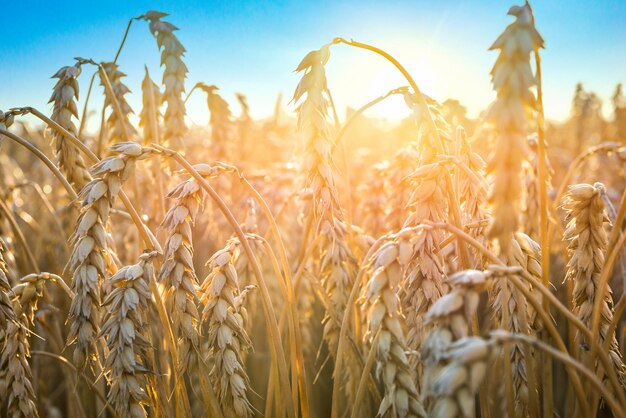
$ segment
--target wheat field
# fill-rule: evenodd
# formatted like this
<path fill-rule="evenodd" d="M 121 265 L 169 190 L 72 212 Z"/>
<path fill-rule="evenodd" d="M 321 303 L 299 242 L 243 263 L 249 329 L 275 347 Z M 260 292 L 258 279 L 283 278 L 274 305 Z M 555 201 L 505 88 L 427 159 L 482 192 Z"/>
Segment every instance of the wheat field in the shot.
<path fill-rule="evenodd" d="M 284 114 L 279 96 L 273 117 L 254 119 L 246 95 L 227 96 L 207 81 L 191 85 L 175 15 L 152 10 L 130 19 L 113 61 L 92 60 L 90 51 L 59 69 L 49 68 L 51 99 L 44 109 L 2 102 L 0 118 L 0 416 L 55 418 L 227 417 L 332 418 L 382 417 L 483 418 L 512 417 L 626 417 L 626 263 L 624 226 L 626 214 L 626 98 L 619 84 L 612 98 L 612 116 L 603 116 L 599 98 L 580 84 L 573 91 L 570 116 L 560 123 L 545 120 L 541 58 L 547 45 L 529 2 L 489 12 L 508 16 L 509 24 L 488 44 L 494 100 L 478 117 L 469 117 L 457 99 L 438 100 L 425 94 L 395 52 L 353 39 L 329 37 L 292 65 L 298 79 Z M 348 50 L 384 61 L 405 83 L 340 116 L 326 71 Z M 131 92 L 118 59 L 128 37 L 140 38 L 161 62 L 160 73 L 145 71 L 140 91 Z M 391 97 L 402 98 L 410 116 L 398 122 L 378 123 L 363 113 Z M 186 116 L 189 97 L 205 98 L 208 126 L 192 125 Z M 92 116 L 87 106 L 100 101 L 99 112 Z M 131 106 L 131 96 L 140 97 L 140 108 Z"/>

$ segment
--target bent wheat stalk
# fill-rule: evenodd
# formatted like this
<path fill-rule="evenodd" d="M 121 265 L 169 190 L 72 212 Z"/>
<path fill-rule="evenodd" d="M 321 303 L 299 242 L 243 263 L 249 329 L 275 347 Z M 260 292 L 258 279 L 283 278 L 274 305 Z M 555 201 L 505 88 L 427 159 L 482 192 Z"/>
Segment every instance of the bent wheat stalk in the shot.
<path fill-rule="evenodd" d="M 47 158 L 43 153 L 32 144 L 19 136 L 0 128 L 0 134 L 5 136 L 28 149 L 32 153 L 43 162 L 64 187 L 72 201 L 76 200 L 78 196 L 72 187 L 54 163 Z"/>
<path fill-rule="evenodd" d="M 413 95 L 417 101 L 429 130 L 434 135 L 436 143 L 443 144 L 438 130 L 425 97 L 408 71 L 392 56 L 388 53 L 377 47 L 356 41 L 352 39 L 348 41 L 342 38 L 338 37 L 332 40 L 333 45 L 341 43 L 354 47 L 368 50 L 382 56 L 397 68 L 407 81 L 413 91 Z M 450 205 L 452 220 L 455 226 L 462 229 L 462 220 L 458 204 L 458 199 L 456 195 L 456 188 L 452 187 L 451 179 L 446 176 L 446 183 L 447 187 L 450 191 L 449 199 L 452 204 Z M 468 253 L 465 247 L 465 241 L 459 244 L 460 267 L 462 268 L 469 265 Z"/>

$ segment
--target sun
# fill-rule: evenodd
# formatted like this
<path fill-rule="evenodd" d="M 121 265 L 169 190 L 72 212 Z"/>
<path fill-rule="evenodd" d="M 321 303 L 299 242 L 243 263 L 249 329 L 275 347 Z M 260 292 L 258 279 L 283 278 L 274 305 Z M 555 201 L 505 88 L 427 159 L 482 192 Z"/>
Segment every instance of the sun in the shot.
<path fill-rule="evenodd" d="M 338 57 L 331 65 L 327 65 L 328 82 L 335 104 L 340 116 L 346 108 L 356 109 L 398 87 L 408 86 L 408 82 L 396 68 L 388 62 L 375 56 L 361 53 L 351 53 L 344 57 Z M 435 70 L 423 64 L 423 62 L 408 49 L 405 54 L 397 54 L 405 59 L 403 63 L 422 91 L 427 94 L 433 94 L 437 89 L 438 76 Z M 401 95 L 392 95 L 367 110 L 365 114 L 371 117 L 395 121 L 405 118 L 410 115 L 411 111 L 407 106 L 404 99 Z"/>

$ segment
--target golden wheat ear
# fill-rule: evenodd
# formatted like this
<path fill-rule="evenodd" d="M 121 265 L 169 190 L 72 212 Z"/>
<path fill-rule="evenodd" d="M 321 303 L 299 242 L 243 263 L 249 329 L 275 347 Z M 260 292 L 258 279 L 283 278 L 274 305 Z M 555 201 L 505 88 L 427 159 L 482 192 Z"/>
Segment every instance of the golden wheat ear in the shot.
<path fill-rule="evenodd" d="M 49 102 L 53 104 L 53 112 L 50 118 L 73 135 L 77 137 L 77 129 L 73 121 L 73 117 L 78 118 L 77 102 L 79 95 L 79 88 L 77 79 L 81 72 L 81 65 L 77 63 L 73 66 L 65 66 L 58 70 L 52 77 L 58 79 L 53 89 L 53 92 Z M 67 143 L 66 139 L 58 132 L 52 129 L 51 134 L 58 163 L 60 168 L 70 182 L 78 189 L 82 189 L 92 178 L 81 155 L 76 148 Z"/>
<path fill-rule="evenodd" d="M 182 149 L 184 144 L 183 139 L 187 130 L 185 119 L 186 110 L 183 96 L 185 89 L 184 85 L 188 70 L 183 60 L 186 50 L 174 33 L 179 28 L 160 19 L 169 15 L 166 13 L 150 11 L 137 18 L 148 21 L 150 31 L 156 39 L 158 47 L 161 52 L 161 64 L 164 68 L 162 82 L 164 89 L 162 99 L 167 105 L 164 116 L 164 123 L 163 142 L 176 149 Z"/>
<path fill-rule="evenodd" d="M 26 416 L 39 417 L 36 405 L 36 399 L 32 382 L 32 373 L 28 360 L 30 356 L 30 349 L 28 323 L 28 313 L 17 315 L 15 310 L 22 311 L 22 307 L 18 298 L 14 298 L 7 276 L 6 264 L 4 258 L 4 242 L 0 237 L 0 370 L 0 406 L 7 405 L 7 413 L 12 416 Z"/>

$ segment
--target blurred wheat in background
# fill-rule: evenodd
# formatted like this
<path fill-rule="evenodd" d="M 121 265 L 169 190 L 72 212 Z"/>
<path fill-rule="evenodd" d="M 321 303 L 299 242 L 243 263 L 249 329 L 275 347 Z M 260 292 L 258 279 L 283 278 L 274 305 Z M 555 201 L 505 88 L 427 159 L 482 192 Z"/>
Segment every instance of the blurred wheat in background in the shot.
<path fill-rule="evenodd" d="M 510 24 L 493 37 L 491 79 L 495 100 L 475 119 L 455 99 L 440 101 L 424 93 L 396 54 L 356 40 L 328 37 L 292 66 L 299 79 L 289 104 L 294 115 L 283 114 L 280 95 L 272 118 L 255 120 L 245 94 L 229 97 L 209 81 L 188 85 L 186 55 L 173 15 L 153 10 L 131 19 L 113 61 L 94 61 L 89 50 L 52 74 L 49 108 L 3 106 L 0 116 L 0 417 L 278 417 L 283 418 L 404 417 L 626 417 L 625 226 L 626 208 L 626 98 L 619 84 L 612 98 L 613 114 L 605 119 L 597 96 L 579 84 L 575 89 L 570 118 L 561 123 L 545 121 L 541 59 L 547 40 L 528 2 L 508 9 Z M 334 100 L 332 79 L 326 77 L 335 57 L 349 50 L 386 63 L 405 79 L 403 84 L 341 117 Z M 142 38 L 160 59 L 162 74 L 141 72 L 141 91 L 131 92 L 118 59 L 128 36 Z M 402 97 L 409 116 L 403 121 L 378 123 L 362 114 L 391 96 Z M 206 97 L 209 126 L 189 125 L 186 106 L 191 95 Z M 97 130 L 88 129 L 88 104 L 102 102 Z"/>

